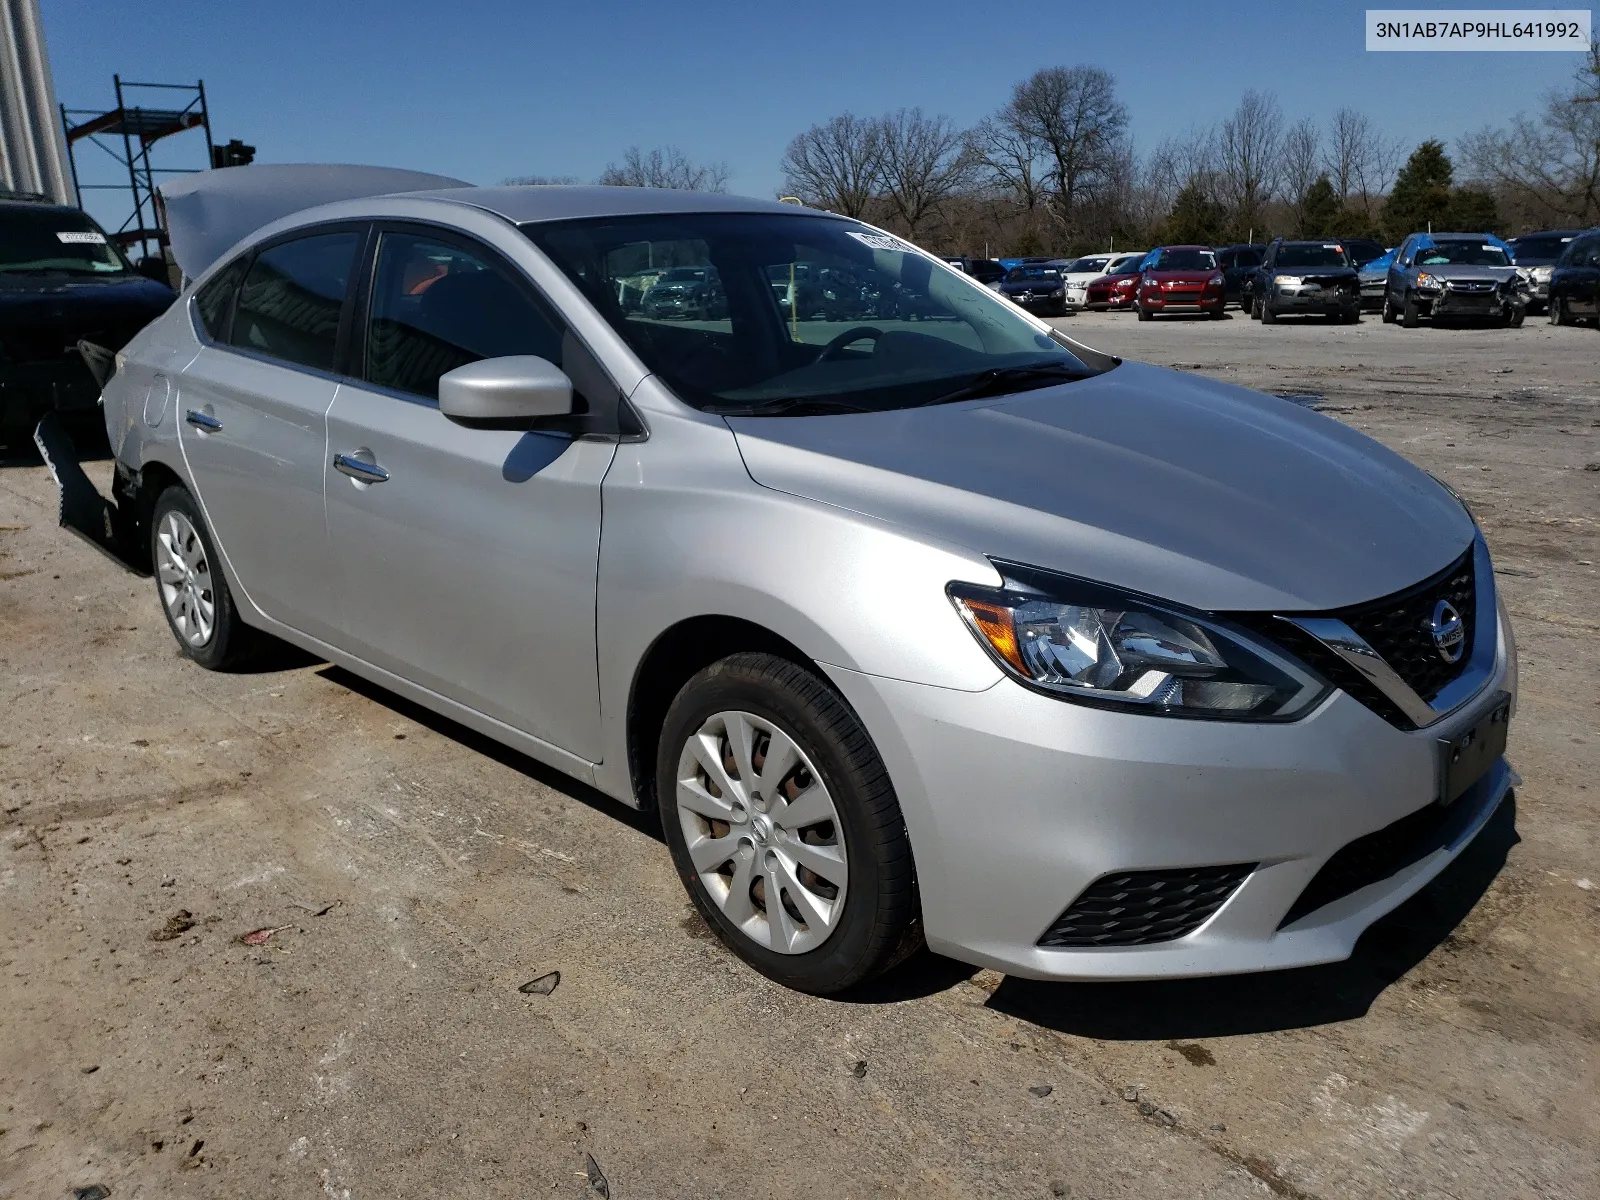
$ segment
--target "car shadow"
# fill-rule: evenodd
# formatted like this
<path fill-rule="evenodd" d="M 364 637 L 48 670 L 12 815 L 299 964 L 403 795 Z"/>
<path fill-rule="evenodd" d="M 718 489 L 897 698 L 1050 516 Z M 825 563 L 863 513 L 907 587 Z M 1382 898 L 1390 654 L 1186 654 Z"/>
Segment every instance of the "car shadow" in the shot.
<path fill-rule="evenodd" d="M 660 842 L 664 842 L 655 814 L 635 809 L 562 772 L 365 679 L 339 666 L 328 664 L 316 672 L 319 677 L 387 708 L 404 718 L 452 740 L 534 781 L 558 791 L 619 822 Z"/>
<path fill-rule="evenodd" d="M 71 441 L 80 462 L 104 461 L 113 457 L 101 414 L 95 410 L 87 413 L 65 414 L 57 419 Z M 20 467 L 37 467 L 42 465 L 42 458 L 33 439 L 33 429 L 31 425 L 25 429 L 9 426 L 0 429 L 0 469 Z"/>
<path fill-rule="evenodd" d="M 987 1002 L 992 1009 L 1063 1033 L 1105 1040 L 1164 1041 L 1280 1031 L 1348 1021 L 1364 1016 L 1378 996 L 1446 942 L 1498 876 L 1517 837 L 1514 793 L 1510 794 L 1470 846 L 1426 888 L 1368 929 L 1346 962 L 1275 972 L 1186 980 L 1106 983 L 1049 983 L 1007 978 Z"/>

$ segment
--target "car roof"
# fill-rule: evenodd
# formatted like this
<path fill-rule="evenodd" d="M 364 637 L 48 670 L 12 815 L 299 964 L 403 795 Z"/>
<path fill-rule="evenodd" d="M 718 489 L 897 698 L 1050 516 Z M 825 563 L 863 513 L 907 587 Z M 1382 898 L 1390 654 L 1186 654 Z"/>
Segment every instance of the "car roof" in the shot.
<path fill-rule="evenodd" d="M 1172 245 L 1164 245 L 1154 248 L 1161 250 L 1195 250 L 1213 252 L 1213 247 L 1207 245 L 1193 244 L 1174 244 Z"/>
<path fill-rule="evenodd" d="M 535 185 L 496 187 L 456 188 L 404 193 L 407 199 L 441 199 L 467 204 L 492 212 L 518 224 L 598 217 L 714 212 L 773 213 L 827 217 L 833 214 L 790 204 L 728 194 L 616 186 Z"/>

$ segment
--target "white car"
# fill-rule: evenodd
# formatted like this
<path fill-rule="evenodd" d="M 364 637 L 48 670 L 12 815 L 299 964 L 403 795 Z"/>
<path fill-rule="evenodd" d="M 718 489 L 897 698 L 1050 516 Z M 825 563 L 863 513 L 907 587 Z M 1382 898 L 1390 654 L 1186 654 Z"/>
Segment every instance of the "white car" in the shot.
<path fill-rule="evenodd" d="M 1138 260 L 1144 252 L 1106 252 L 1084 256 L 1075 261 L 1063 274 L 1065 289 L 1065 304 L 1070 311 L 1085 308 L 1087 301 L 1087 289 L 1094 280 L 1108 273 L 1110 269 L 1128 259 Z"/>

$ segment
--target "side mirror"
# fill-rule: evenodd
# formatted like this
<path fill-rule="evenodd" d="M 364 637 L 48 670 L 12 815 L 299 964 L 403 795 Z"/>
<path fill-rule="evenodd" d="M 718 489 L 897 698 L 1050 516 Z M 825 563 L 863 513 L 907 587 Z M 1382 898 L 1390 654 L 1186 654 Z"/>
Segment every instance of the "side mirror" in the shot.
<path fill-rule="evenodd" d="M 486 359 L 463 365 L 439 377 L 439 405 L 444 416 L 468 427 L 499 429 L 527 429 L 537 419 L 570 415 L 573 411 L 573 386 L 568 376 L 551 362 L 538 356 L 524 355 Z"/>
<path fill-rule="evenodd" d="M 170 286 L 170 278 L 168 265 L 163 257 L 157 256 L 143 256 L 136 262 L 135 269 L 138 274 L 150 280 Z"/>

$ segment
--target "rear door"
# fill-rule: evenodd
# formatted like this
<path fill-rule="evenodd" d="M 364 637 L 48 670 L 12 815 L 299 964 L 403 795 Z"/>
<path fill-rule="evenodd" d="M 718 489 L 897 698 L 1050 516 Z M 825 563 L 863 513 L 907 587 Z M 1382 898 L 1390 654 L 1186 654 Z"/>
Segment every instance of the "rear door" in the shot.
<path fill-rule="evenodd" d="M 539 355 L 566 369 L 582 395 L 581 347 L 527 278 L 483 244 L 442 228 L 394 225 L 381 229 L 354 349 L 360 381 L 341 384 L 329 414 L 327 521 L 341 581 L 341 645 L 386 670 L 592 762 L 600 759 L 595 599 L 603 479 L 616 443 L 561 434 L 466 428 L 442 416 L 437 401 L 439 375 L 473 360 L 519 354 Z"/>
<path fill-rule="evenodd" d="M 205 516 L 242 592 L 268 616 L 322 639 L 335 629 L 336 592 L 323 513 L 323 467 L 326 448 L 325 416 L 334 396 L 355 261 L 367 234 L 365 225 L 343 225 L 298 232 L 262 246 L 240 270 L 244 277 L 230 307 L 216 296 L 206 344 L 182 375 L 176 406 L 182 449 Z"/>
<path fill-rule="evenodd" d="M 1600 236 L 1589 235 L 1583 239 L 1581 249 L 1574 251 L 1569 312 L 1591 316 L 1600 315 Z"/>

